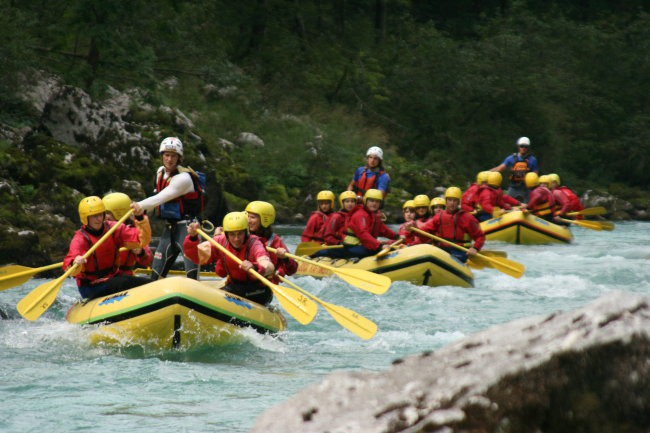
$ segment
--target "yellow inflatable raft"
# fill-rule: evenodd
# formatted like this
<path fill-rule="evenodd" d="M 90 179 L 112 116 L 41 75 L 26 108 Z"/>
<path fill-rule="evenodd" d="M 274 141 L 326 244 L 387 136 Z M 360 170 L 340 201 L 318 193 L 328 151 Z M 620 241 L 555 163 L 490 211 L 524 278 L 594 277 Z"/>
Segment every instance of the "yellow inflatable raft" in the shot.
<path fill-rule="evenodd" d="M 521 211 L 505 212 L 502 216 L 484 221 L 480 225 L 488 240 L 528 245 L 554 243 L 570 243 L 573 238 L 571 231 L 567 226 L 558 225 L 535 216 L 529 213 L 525 213 Z"/>
<path fill-rule="evenodd" d="M 418 285 L 473 287 L 473 275 L 469 267 L 461 263 L 445 251 L 430 244 L 421 244 L 395 250 L 380 259 L 373 256 L 360 259 L 334 259 L 326 257 L 317 257 L 310 260 L 336 267 L 340 267 L 348 269 L 360 269 L 388 276 L 393 281 L 408 281 Z M 331 271 L 310 263 L 300 262 L 297 274 L 318 277 L 323 277 L 331 275 Z"/>
<path fill-rule="evenodd" d="M 172 277 L 155 281 L 133 289 L 81 303 L 74 304 L 67 313 L 66 320 L 72 323 L 86 325 L 97 325 L 90 335 L 91 343 L 124 346 L 139 346 L 158 349 L 186 349 L 207 345 L 221 345 L 239 341 L 244 338 L 240 330 L 249 327 L 261 333 L 275 333 L 286 329 L 286 320 L 279 311 L 270 309 L 222 290 L 223 281 L 198 281 L 183 277 Z"/>

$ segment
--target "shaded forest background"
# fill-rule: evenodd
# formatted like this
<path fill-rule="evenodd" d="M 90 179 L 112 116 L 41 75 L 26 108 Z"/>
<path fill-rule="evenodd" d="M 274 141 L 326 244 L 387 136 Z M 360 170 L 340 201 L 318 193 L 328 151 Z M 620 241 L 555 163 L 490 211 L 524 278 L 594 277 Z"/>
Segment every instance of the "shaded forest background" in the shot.
<path fill-rule="evenodd" d="M 343 190 L 370 144 L 384 147 L 396 201 L 452 183 L 464 185 L 479 171 L 494 167 L 515 150 L 516 137 L 529 135 L 543 172 L 557 172 L 573 189 L 602 188 L 614 193 L 646 190 L 650 180 L 650 3 L 643 1 L 528 0 L 444 1 L 412 0 L 266 0 L 244 1 L 38 0 L 20 1 L 0 0 L 3 12 L 0 16 L 0 123 L 18 128 L 38 122 L 19 94 L 21 80 L 39 70 L 56 75 L 100 100 L 110 86 L 117 89 L 142 88 L 152 103 L 165 104 L 193 114 L 203 153 L 224 154 L 222 139 L 233 141 L 243 131 L 253 132 L 265 141 L 264 147 L 236 146 L 218 159 L 225 163 L 215 168 L 216 181 L 234 200 L 269 199 L 295 209 L 314 207 L 306 198 L 322 189 Z M 83 172 L 93 181 L 68 185 L 86 195 L 118 189 L 125 177 L 150 180 L 156 161 L 138 173 L 123 173 L 111 166 Z M 17 153 L 0 166 L 18 184 L 23 203 L 38 199 L 39 179 L 14 167 L 22 165 Z M 187 143 L 190 165 L 204 170 L 192 149 L 191 131 L 169 130 Z M 9 155 L 17 150 L 1 141 L 0 150 Z M 171 76 L 178 82 L 172 87 L 160 85 Z"/>

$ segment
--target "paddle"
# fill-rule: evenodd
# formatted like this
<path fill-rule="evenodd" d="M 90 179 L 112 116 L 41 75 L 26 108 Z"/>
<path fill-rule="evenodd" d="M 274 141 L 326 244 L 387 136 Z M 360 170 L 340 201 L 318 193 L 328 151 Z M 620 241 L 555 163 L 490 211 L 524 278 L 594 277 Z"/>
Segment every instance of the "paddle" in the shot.
<path fill-rule="evenodd" d="M 44 283 L 33 290 L 17 304 L 17 310 L 26 320 L 36 320 L 49 308 L 56 298 L 61 287 L 66 278 L 74 273 L 79 265 L 73 263 L 63 275 L 55 280 Z M 126 219 L 130 217 L 133 212 L 132 209 L 127 212 L 93 245 L 90 248 L 83 256 L 86 259 L 92 255 L 94 251 L 108 239 L 118 227 L 122 225 Z"/>
<path fill-rule="evenodd" d="M 300 323 L 304 325 L 309 323 L 315 318 L 318 306 L 312 301 L 300 293 L 288 288 L 279 286 L 274 284 L 253 269 L 249 269 L 248 272 L 273 291 L 274 295 L 278 298 L 280 304 L 285 310 L 289 314 Z M 238 257 L 221 245 L 208 235 L 202 229 L 197 229 L 197 233 L 230 258 L 240 265 L 243 262 Z"/>
<path fill-rule="evenodd" d="M 296 260 L 300 261 L 329 270 L 348 283 L 360 289 L 379 295 L 385 293 L 391 285 L 391 281 L 389 277 L 377 274 L 361 269 L 348 269 L 338 268 L 324 264 L 299 256 L 288 253 L 286 255 Z M 277 255 L 277 250 L 267 246 L 267 250 Z"/>
<path fill-rule="evenodd" d="M 601 231 L 602 229 L 603 228 L 599 225 L 594 224 L 590 221 L 582 220 L 572 220 L 564 218 L 560 218 L 560 221 L 562 221 L 566 223 L 572 224 L 585 228 L 597 231 Z"/>
<path fill-rule="evenodd" d="M 326 249 L 330 249 L 343 248 L 343 245 L 328 245 L 319 243 L 317 242 L 312 241 L 308 242 L 302 242 L 296 247 L 295 254 L 299 256 L 309 256 L 314 254 L 322 250 Z"/>
<path fill-rule="evenodd" d="M 325 308 L 328 313 L 342 326 L 361 338 L 366 340 L 371 338 L 377 333 L 377 326 L 375 323 L 354 311 L 344 307 L 325 302 L 296 285 L 284 277 L 276 274 L 280 280 L 290 285 L 295 289 L 312 299 Z"/>
<path fill-rule="evenodd" d="M 569 216 L 574 216 L 578 215 L 591 216 L 603 215 L 607 213 L 607 209 L 601 206 L 597 206 L 597 207 L 586 208 L 580 211 L 570 212 L 566 214 Z"/>
<path fill-rule="evenodd" d="M 32 268 L 19 265 L 8 265 L 0 268 L 0 291 L 4 290 L 23 284 L 33 277 L 32 276 L 38 273 L 54 269 L 61 267 L 64 263 L 60 262 L 53 264 L 37 268 Z"/>
<path fill-rule="evenodd" d="M 498 270 L 515 278 L 519 278 L 523 275 L 525 268 L 523 264 L 508 259 L 503 257 L 492 257 L 478 253 L 476 257 L 486 260 L 492 264 L 493 268 Z M 468 249 L 451 242 L 447 240 L 413 227 L 409 227 L 410 230 L 427 237 L 447 244 L 457 249 L 467 252 Z"/>
<path fill-rule="evenodd" d="M 154 270 L 151 268 L 137 268 L 132 271 L 136 274 L 151 274 Z M 187 272 L 183 270 L 177 270 L 171 269 L 173 270 L 169 270 L 167 275 L 186 276 Z M 213 277 L 220 278 L 212 272 L 200 272 L 200 276 L 205 277 Z"/>
<path fill-rule="evenodd" d="M 375 260 L 381 259 L 388 255 L 394 248 L 404 242 L 404 238 L 401 238 L 396 241 L 390 244 L 389 247 L 384 249 L 375 255 Z"/>
<path fill-rule="evenodd" d="M 608 221 L 603 221 L 581 220 L 572 220 L 568 219 L 560 218 L 561 221 L 577 225 L 581 227 L 597 231 L 606 230 L 611 232 L 614 228 L 614 224 Z"/>

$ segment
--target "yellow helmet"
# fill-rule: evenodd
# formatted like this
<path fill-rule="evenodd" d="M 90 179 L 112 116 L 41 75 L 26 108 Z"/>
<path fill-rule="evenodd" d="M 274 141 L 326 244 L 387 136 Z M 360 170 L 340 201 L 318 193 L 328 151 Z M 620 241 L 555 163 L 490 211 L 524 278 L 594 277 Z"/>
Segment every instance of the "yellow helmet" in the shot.
<path fill-rule="evenodd" d="M 488 181 L 488 176 L 490 172 L 488 171 L 482 171 L 478 173 L 476 177 L 476 183 L 479 184 L 484 183 Z"/>
<path fill-rule="evenodd" d="M 341 207 L 343 207 L 343 204 L 344 200 L 349 199 L 354 199 L 356 202 L 356 193 L 352 191 L 343 191 L 339 196 L 339 202 Z"/>
<path fill-rule="evenodd" d="M 403 206 L 403 210 L 407 208 L 415 208 L 415 204 L 413 200 L 408 200 L 404 202 Z"/>
<path fill-rule="evenodd" d="M 226 214 L 223 220 L 223 228 L 224 232 L 231 232 L 244 230 L 248 233 L 248 218 L 246 212 L 231 212 Z"/>
<path fill-rule="evenodd" d="M 499 172 L 495 171 L 493 172 L 488 172 L 487 179 L 487 184 L 491 186 L 500 187 L 502 183 L 502 174 Z"/>
<path fill-rule="evenodd" d="M 539 185 L 539 177 L 537 173 L 533 172 L 530 172 L 526 174 L 524 179 L 526 187 L 528 188 L 532 188 L 538 185 Z"/>
<path fill-rule="evenodd" d="M 330 201 L 333 208 L 335 200 L 335 196 L 332 191 L 327 190 L 323 190 L 318 193 L 316 199 L 318 201 Z"/>
<path fill-rule="evenodd" d="M 431 205 L 432 209 L 434 206 L 440 205 L 444 207 L 446 207 L 446 202 L 444 198 L 440 197 L 434 197 L 431 201 Z"/>
<path fill-rule="evenodd" d="M 416 195 L 413 199 L 414 204 L 416 208 L 419 207 L 429 207 L 430 205 L 430 200 L 427 195 L 421 194 L 420 195 Z"/>
<path fill-rule="evenodd" d="M 554 173 L 552 173 L 548 175 L 550 181 L 552 182 L 556 182 L 559 187 L 561 184 L 560 178 L 558 174 Z"/>
<path fill-rule="evenodd" d="M 380 201 L 383 201 L 383 192 L 377 189 L 370 189 L 365 192 L 365 193 L 363 197 L 363 203 L 365 204 L 368 198 L 373 199 Z"/>
<path fill-rule="evenodd" d="M 444 195 L 445 199 L 453 198 L 456 199 L 461 200 L 462 196 L 462 192 L 460 188 L 458 187 L 453 186 L 447 188 Z"/>
<path fill-rule="evenodd" d="M 122 218 L 130 209 L 131 200 L 128 195 L 123 193 L 117 192 L 108 194 L 102 198 L 106 211 L 112 213 L 114 218 L 118 220 Z"/>
<path fill-rule="evenodd" d="M 102 199 L 96 196 L 90 196 L 82 199 L 79 204 L 78 211 L 81 223 L 85 226 L 88 225 L 88 217 L 92 215 L 103 214 L 106 209 Z"/>
<path fill-rule="evenodd" d="M 550 185 L 550 179 L 548 175 L 541 175 L 543 176 L 539 176 L 538 180 L 540 184 Z"/>
<path fill-rule="evenodd" d="M 246 206 L 245 211 L 259 215 L 260 219 L 260 222 L 263 227 L 268 227 L 274 223 L 276 214 L 275 210 L 272 204 L 264 201 L 252 201 Z"/>

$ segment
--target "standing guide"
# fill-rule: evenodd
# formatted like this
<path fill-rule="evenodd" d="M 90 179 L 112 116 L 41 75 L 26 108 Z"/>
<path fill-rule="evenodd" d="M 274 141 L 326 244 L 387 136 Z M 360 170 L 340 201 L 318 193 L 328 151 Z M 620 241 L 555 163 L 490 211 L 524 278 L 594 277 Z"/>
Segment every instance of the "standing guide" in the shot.
<path fill-rule="evenodd" d="M 202 217 L 203 207 L 203 189 L 198 173 L 191 169 L 181 166 L 183 155 L 183 144 L 177 137 L 167 137 L 161 143 L 159 149 L 162 165 L 157 171 L 155 182 L 155 195 L 131 205 L 135 211 L 150 211 L 155 209 L 158 216 L 167 222 L 156 249 L 152 266 L 152 280 L 165 277 L 177 258 L 183 251 L 183 243 L 187 233 L 187 224 L 193 220 Z M 190 260 L 184 257 L 185 272 L 189 278 L 198 279 L 199 267 Z"/>
<path fill-rule="evenodd" d="M 496 171 L 500 172 L 507 168 L 510 169 L 510 185 L 506 194 L 516 199 L 521 202 L 527 202 L 529 197 L 529 193 L 524 181 L 526 174 L 530 172 L 538 173 L 538 164 L 537 160 L 530 152 L 530 147 L 531 143 L 529 137 L 520 137 L 516 143 L 518 152 L 512 154 L 505 158 L 501 164 L 491 169 L 490 171 Z"/>

